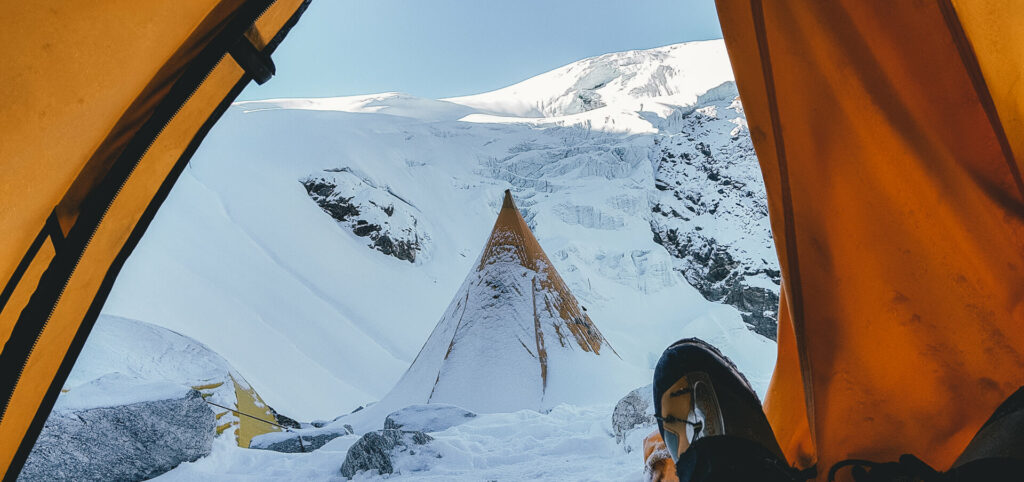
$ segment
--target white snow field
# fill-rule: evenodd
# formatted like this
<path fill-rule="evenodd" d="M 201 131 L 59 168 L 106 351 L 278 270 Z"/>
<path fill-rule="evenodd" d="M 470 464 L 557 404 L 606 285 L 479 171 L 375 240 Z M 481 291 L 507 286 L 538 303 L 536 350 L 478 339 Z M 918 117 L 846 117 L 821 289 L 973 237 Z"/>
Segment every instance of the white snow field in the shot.
<path fill-rule="evenodd" d="M 715 40 L 605 55 L 577 62 L 498 91 L 446 100 L 422 99 L 396 93 L 320 99 L 283 99 L 237 103 L 229 109 L 197 152 L 119 276 L 103 312 L 163 326 L 201 342 L 230 362 L 276 411 L 298 420 L 331 419 L 387 395 L 410 365 L 479 256 L 502 203 L 503 190 L 510 188 L 529 226 L 574 295 L 623 361 L 621 376 L 564 378 L 558 388 L 590 403 L 557 406 L 548 413 L 530 411 L 490 414 L 434 435 L 442 459 L 410 461 L 400 475 L 435 480 L 640 480 L 643 462 L 616 445 L 610 429 L 611 406 L 631 389 L 647 384 L 662 349 L 677 339 L 696 335 L 716 345 L 735 362 L 763 397 L 774 366 L 776 343 L 749 330 L 734 307 L 706 301 L 676 268 L 679 262 L 652 238 L 652 207 L 665 195 L 654 186 L 664 144 L 693 142 L 678 132 L 689 114 L 735 116 L 704 129 L 724 143 L 747 136 L 723 41 Z M 165 474 L 167 480 L 274 478 L 300 480 L 337 478 L 346 448 L 358 438 L 347 435 L 308 455 L 239 449 L 220 437 L 211 456 Z M 736 217 L 704 215 L 686 220 L 759 258 L 776 259 L 765 224 L 755 229 L 730 229 Z M 757 174 L 756 159 L 748 155 L 736 169 Z M 383 234 L 406 250 L 400 255 L 379 237 Z M 356 431 L 380 427 L 384 420 L 368 421 Z"/>
<path fill-rule="evenodd" d="M 468 422 L 431 435 L 435 439 L 414 455 L 404 454 L 394 459 L 396 474 L 384 477 L 365 471 L 356 475 L 352 481 L 390 479 L 436 481 L 532 480 L 641 482 L 644 476 L 642 456 L 639 452 L 626 453 L 612 435 L 610 419 L 611 406 L 581 406 L 559 405 L 547 413 L 525 410 L 515 412 L 480 415 Z M 186 463 L 154 480 L 163 482 L 205 480 L 346 480 L 338 470 L 349 447 L 359 439 L 359 435 L 347 435 L 333 440 L 314 452 L 293 454 L 239 448 L 225 436 L 215 440 L 212 454 L 193 463 Z"/>

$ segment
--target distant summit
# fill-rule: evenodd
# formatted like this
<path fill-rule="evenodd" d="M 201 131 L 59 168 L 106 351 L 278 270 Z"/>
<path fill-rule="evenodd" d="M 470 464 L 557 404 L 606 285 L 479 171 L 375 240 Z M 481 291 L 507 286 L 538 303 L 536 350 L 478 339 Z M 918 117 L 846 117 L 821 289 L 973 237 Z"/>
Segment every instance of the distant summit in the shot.
<path fill-rule="evenodd" d="M 490 236 L 479 259 L 409 369 L 387 398 L 400 397 L 411 403 L 449 403 L 482 412 L 501 412 L 522 409 L 541 410 L 572 398 L 573 393 L 592 393 L 592 387 L 578 389 L 581 380 L 595 386 L 607 382 L 582 373 L 615 372 L 607 363 L 621 363 L 620 358 L 573 296 L 539 244 L 514 203 L 511 192 L 506 190 L 503 204 Z"/>

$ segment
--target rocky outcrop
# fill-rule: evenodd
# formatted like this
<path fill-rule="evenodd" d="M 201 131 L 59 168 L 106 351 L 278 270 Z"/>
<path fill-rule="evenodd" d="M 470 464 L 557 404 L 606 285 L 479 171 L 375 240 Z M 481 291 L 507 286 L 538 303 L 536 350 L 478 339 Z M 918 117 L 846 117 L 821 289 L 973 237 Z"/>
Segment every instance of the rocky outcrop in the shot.
<path fill-rule="evenodd" d="M 347 227 L 354 235 L 369 239 L 368 247 L 404 261 L 415 262 L 417 256 L 424 248 L 429 236 L 419 225 L 415 207 L 391 191 L 387 186 L 381 187 L 369 179 L 360 176 L 347 167 L 327 170 L 300 180 L 309 196 L 325 212 L 341 225 Z"/>
<path fill-rule="evenodd" d="M 638 427 L 645 428 L 655 425 L 652 384 L 635 389 L 630 392 L 617 403 L 612 414 L 612 425 L 617 443 L 623 443 L 630 431 Z"/>
<path fill-rule="evenodd" d="M 779 296 L 777 290 L 747 285 L 748 278 L 759 277 L 778 283 L 780 279 L 779 269 L 765 266 L 753 266 L 735 258 L 728 247 L 719 244 L 715 239 L 693 232 L 681 234 L 675 227 L 661 231 L 654 227 L 654 240 L 665 247 L 672 255 L 679 259 L 679 270 L 690 283 L 708 300 L 722 302 L 736 307 L 745 321 L 755 332 L 774 340 L 776 336 Z M 656 212 L 663 208 L 656 205 Z"/>
<path fill-rule="evenodd" d="M 728 82 L 705 95 L 694 109 L 674 120 L 678 134 L 665 135 L 656 141 L 652 159 L 656 169 L 651 224 L 654 241 L 663 246 L 677 261 L 675 267 L 707 300 L 729 304 L 737 308 L 752 330 L 771 339 L 776 338 L 778 295 L 780 272 L 771 236 L 764 185 L 741 105 L 735 94 L 735 84 Z"/>
<path fill-rule="evenodd" d="M 254 437 L 251 442 L 249 448 L 275 451 L 286 453 L 302 453 L 315 451 L 336 438 L 354 433 L 350 424 L 338 427 L 317 427 L 310 429 L 302 429 L 285 432 L 273 432 Z"/>
<path fill-rule="evenodd" d="M 93 480 L 144 480 L 165 473 L 183 462 L 192 462 L 210 453 L 215 432 L 214 414 L 195 389 L 180 398 L 134 403 L 126 405 L 78 410 L 55 410 L 47 420 L 18 480 L 25 481 Z"/>
<path fill-rule="evenodd" d="M 274 417 L 277 424 L 284 427 L 295 429 L 301 428 L 301 424 L 297 421 L 289 417 L 279 413 L 271 407 L 268 407 L 269 410 Z"/>
<path fill-rule="evenodd" d="M 391 413 L 385 418 L 384 429 L 400 429 L 408 431 L 431 432 L 438 432 L 463 423 L 478 416 L 474 413 L 453 405 L 443 404 L 424 404 L 410 406 Z"/>
<path fill-rule="evenodd" d="M 378 474 L 390 474 L 395 472 L 394 458 L 402 452 L 407 452 L 414 456 L 417 446 L 423 446 L 434 439 L 423 432 L 386 429 L 364 434 L 361 439 L 349 448 L 346 458 L 340 469 L 342 475 L 350 479 L 358 473 L 364 471 L 374 471 Z"/>

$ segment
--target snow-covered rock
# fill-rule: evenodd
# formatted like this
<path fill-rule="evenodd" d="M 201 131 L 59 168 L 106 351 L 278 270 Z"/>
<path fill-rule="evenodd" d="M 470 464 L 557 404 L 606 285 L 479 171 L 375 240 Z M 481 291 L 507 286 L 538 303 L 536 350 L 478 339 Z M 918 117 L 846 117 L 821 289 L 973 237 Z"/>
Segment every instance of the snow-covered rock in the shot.
<path fill-rule="evenodd" d="M 395 472 L 393 457 L 403 452 L 412 455 L 418 450 L 423 451 L 420 447 L 432 441 L 432 437 L 422 432 L 386 429 L 378 431 L 366 433 L 353 445 L 349 449 L 340 470 L 343 476 L 350 478 L 363 471 L 374 471 L 378 474 L 390 474 Z"/>
<path fill-rule="evenodd" d="M 734 81 L 729 81 L 699 97 L 694 108 L 668 120 L 657 142 L 655 185 L 656 191 L 651 227 L 656 241 L 678 259 L 675 268 L 709 300 L 723 302 L 740 309 L 743 319 L 758 333 L 775 340 L 780 272 L 771 236 L 764 185 Z"/>
<path fill-rule="evenodd" d="M 283 432 L 271 432 L 254 437 L 248 448 L 267 450 L 288 453 L 302 453 L 315 451 L 334 439 L 354 433 L 351 426 L 329 427 L 324 426 L 304 429 L 300 429 Z"/>
<path fill-rule="evenodd" d="M 149 383 L 139 384 L 126 377 L 107 377 L 87 388 L 78 388 L 73 399 L 59 400 L 46 422 L 27 460 L 18 480 L 27 481 L 96 480 L 145 480 L 164 473 L 184 462 L 191 462 L 210 454 L 216 425 L 213 413 L 197 391 L 170 384 Z"/>
<path fill-rule="evenodd" d="M 264 403 L 253 387 L 226 360 L 203 344 L 167 329 L 136 320 L 101 314 L 95 325 L 55 404 L 54 413 L 64 410 L 80 411 L 93 408 L 119 406 L 158 399 L 175 399 L 193 389 L 198 389 L 217 415 L 219 430 L 246 446 L 253 435 L 280 430 L 273 425 L 237 415 L 233 410 L 238 410 L 274 423 L 288 423 L 287 418 L 278 414 Z"/>
<path fill-rule="evenodd" d="M 424 404 L 409 406 L 389 414 L 385 419 L 384 429 L 400 429 L 408 431 L 418 431 L 427 433 L 441 431 L 466 422 L 477 416 L 477 414 L 453 405 L 443 404 Z"/>
<path fill-rule="evenodd" d="M 651 427 L 656 426 L 652 389 L 652 384 L 635 389 L 630 392 L 617 403 L 612 414 L 612 427 L 618 443 L 626 442 L 632 432 L 637 431 L 641 432 L 645 435 L 651 432 Z M 624 443 L 624 449 L 629 452 L 639 447 Z"/>
<path fill-rule="evenodd" d="M 360 177 L 349 168 L 329 169 L 301 180 L 309 196 L 327 213 L 340 224 L 346 226 L 357 236 L 368 238 L 370 247 L 390 256 L 414 263 L 417 257 L 428 245 L 430 236 L 419 224 L 414 207 L 386 186 L 377 186 L 372 180 Z"/>

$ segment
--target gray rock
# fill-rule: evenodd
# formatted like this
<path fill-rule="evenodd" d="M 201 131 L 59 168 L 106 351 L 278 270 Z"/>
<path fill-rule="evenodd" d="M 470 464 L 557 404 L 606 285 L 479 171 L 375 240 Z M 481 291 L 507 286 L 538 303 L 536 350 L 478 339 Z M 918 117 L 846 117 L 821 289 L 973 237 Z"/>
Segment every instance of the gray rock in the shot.
<path fill-rule="evenodd" d="M 149 479 L 171 470 L 182 462 L 191 462 L 210 454 L 216 426 L 214 415 L 197 390 L 191 390 L 184 398 L 144 402 L 112 407 L 95 408 L 77 411 L 54 411 L 49 417 L 18 479 L 22 481 L 92 480 L 113 481 Z"/>
<path fill-rule="evenodd" d="M 617 403 L 612 414 L 612 424 L 617 443 L 623 443 L 629 431 L 637 427 L 648 427 L 655 424 L 652 385 L 648 385 L 636 389 L 630 392 Z"/>
<path fill-rule="evenodd" d="M 417 225 L 417 219 L 407 207 L 412 207 L 409 203 L 389 190 L 358 176 L 349 168 L 327 169 L 321 173 L 300 180 L 312 200 L 340 224 L 348 227 L 356 236 L 369 238 L 368 247 L 398 259 L 414 263 L 419 252 L 424 249 L 423 243 L 425 235 Z M 369 197 L 361 195 L 344 195 L 357 192 L 372 193 Z"/>
<path fill-rule="evenodd" d="M 442 431 L 465 422 L 477 416 L 476 414 L 457 406 L 445 404 L 425 404 L 409 406 L 391 413 L 385 418 L 384 429 L 400 429 L 408 431 L 433 432 Z"/>
<path fill-rule="evenodd" d="M 412 447 L 418 445 L 424 445 L 434 439 L 423 432 L 386 429 L 385 430 L 365 433 L 362 438 L 349 448 L 346 458 L 340 469 L 342 475 L 349 478 L 362 471 L 374 470 L 379 474 L 390 474 L 394 472 L 393 458 L 399 452 L 411 451 Z"/>
<path fill-rule="evenodd" d="M 725 303 L 737 307 L 743 319 L 753 331 L 775 341 L 777 332 L 777 310 L 779 299 L 777 291 L 746 285 L 747 276 L 764 275 L 776 281 L 780 279 L 780 272 L 770 267 L 751 267 L 737 260 L 730 254 L 729 247 L 718 244 L 715 239 L 693 232 L 683 234 L 674 228 L 670 229 L 656 223 L 651 223 L 655 242 L 664 246 L 669 253 L 682 261 L 684 268 L 681 272 L 690 284 L 696 288 L 706 299 Z M 664 215 L 665 208 L 659 205 L 656 209 Z"/>
<path fill-rule="evenodd" d="M 296 429 L 301 428 L 301 423 L 291 418 L 277 412 L 272 407 L 268 407 L 274 416 L 277 424 L 286 427 Z"/>
<path fill-rule="evenodd" d="M 272 432 L 254 437 L 251 442 L 249 448 L 274 451 L 286 453 L 296 453 L 311 452 L 320 448 L 333 439 L 354 433 L 350 425 L 345 425 L 341 427 L 319 427 L 311 429 L 302 429 L 285 432 Z"/>
<path fill-rule="evenodd" d="M 672 122 L 672 130 L 679 133 L 654 139 L 658 150 L 651 152 L 655 170 L 650 223 L 654 241 L 664 247 L 675 259 L 674 268 L 708 300 L 728 304 L 737 308 L 752 331 L 772 339 L 776 337 L 780 270 L 771 235 L 764 184 L 748 129 L 736 123 L 744 117 L 733 82 L 728 82 L 699 97 L 696 110 L 684 113 Z M 726 230 L 715 228 L 728 225 Z"/>

